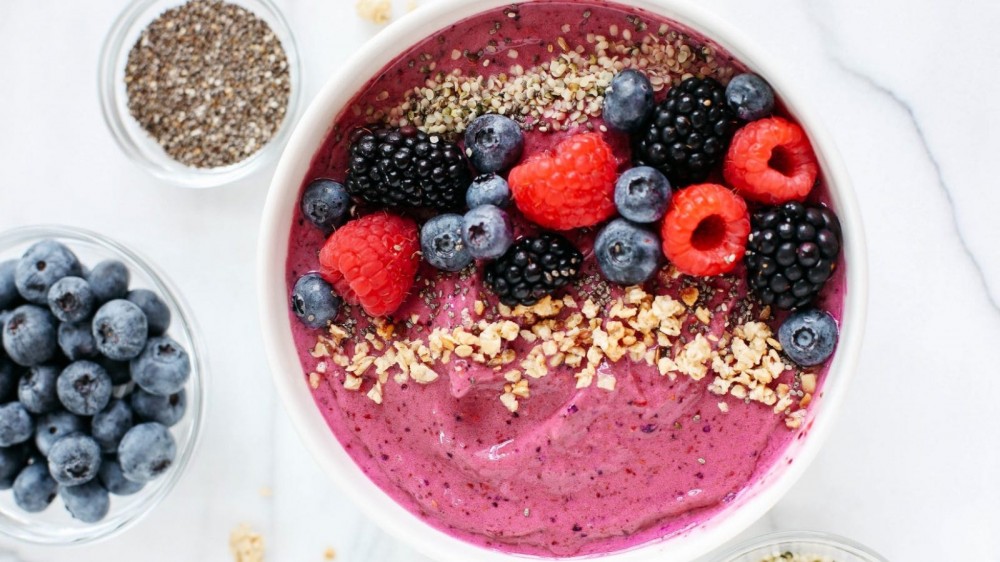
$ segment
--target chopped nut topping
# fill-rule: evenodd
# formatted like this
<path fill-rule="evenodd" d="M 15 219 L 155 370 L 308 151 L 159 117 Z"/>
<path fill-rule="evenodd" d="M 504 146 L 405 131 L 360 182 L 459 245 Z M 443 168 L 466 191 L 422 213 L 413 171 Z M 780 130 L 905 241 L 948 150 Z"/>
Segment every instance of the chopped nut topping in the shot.
<path fill-rule="evenodd" d="M 354 391 L 363 390 L 374 403 L 381 403 L 390 377 L 397 385 L 412 381 L 427 385 L 441 378 L 436 365 L 448 365 L 455 356 L 464 362 L 454 367 L 456 373 L 462 371 L 466 362 L 491 367 L 504 382 L 499 401 L 511 412 L 517 411 L 520 401 L 530 398 L 529 382 L 549 375 L 553 369 L 564 366 L 572 370 L 578 389 L 594 385 L 603 390 L 615 391 L 618 379 L 603 367 L 623 360 L 650 365 L 672 381 L 680 375 L 697 381 L 713 375 L 706 388 L 712 393 L 769 406 L 778 415 L 785 415 L 788 428 L 798 427 L 816 389 L 816 374 L 799 374 L 793 390 L 788 366 L 780 359 L 779 346 L 767 324 L 759 321 L 744 322 L 720 334 L 698 332 L 697 326 L 711 325 L 711 313 L 705 306 L 692 309 L 666 295 L 650 295 L 639 287 L 630 287 L 617 299 L 603 299 L 604 309 L 588 298 L 580 307 L 570 298 L 553 299 L 549 296 L 532 307 L 494 308 L 502 315 L 498 320 L 484 304 L 476 315 L 465 309 L 460 326 L 433 328 L 424 339 L 411 339 L 393 323 L 380 322 L 348 350 L 342 349 L 349 332 L 345 327 L 330 326 L 329 335 L 321 336 L 316 343 L 330 359 L 319 361 L 308 377 L 311 388 L 318 388 L 326 372 L 333 368 L 332 376 L 344 375 L 343 388 Z M 721 412 L 729 412 L 730 406 L 721 400 L 717 405 Z M 406 325 L 410 334 L 424 332 Z"/>

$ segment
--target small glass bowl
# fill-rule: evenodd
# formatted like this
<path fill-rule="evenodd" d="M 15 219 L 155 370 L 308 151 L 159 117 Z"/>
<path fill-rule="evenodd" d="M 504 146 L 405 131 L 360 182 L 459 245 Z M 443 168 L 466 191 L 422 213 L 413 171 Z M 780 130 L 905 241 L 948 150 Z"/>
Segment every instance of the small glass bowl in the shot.
<path fill-rule="evenodd" d="M 195 450 L 201 431 L 206 401 L 203 349 L 187 306 L 179 297 L 177 291 L 158 270 L 126 247 L 93 232 L 63 226 L 33 226 L 19 228 L 0 233 L 0 261 L 19 258 L 30 245 L 43 239 L 51 238 L 60 241 L 74 251 L 85 266 L 90 267 L 105 259 L 119 259 L 129 268 L 131 276 L 130 288 L 147 288 L 160 295 L 171 311 L 171 324 L 167 334 L 187 349 L 191 362 L 191 376 L 185 388 L 187 396 L 187 410 L 183 419 L 170 429 L 177 446 L 177 455 L 174 463 L 164 475 L 149 483 L 137 493 L 129 496 L 112 495 L 110 511 L 102 521 L 92 524 L 84 523 L 72 518 L 64 508 L 58 496 L 47 509 L 39 513 L 27 513 L 15 505 L 11 491 L 0 491 L 0 533 L 27 542 L 51 545 L 77 545 L 107 538 L 128 529 L 157 506 L 178 483 Z"/>
<path fill-rule="evenodd" d="M 805 531 L 793 531 L 776 533 L 758 537 L 737 546 L 718 559 L 719 562 L 760 562 L 768 556 L 777 556 L 786 553 L 824 557 L 835 562 L 889 562 L 884 558 L 866 547 L 848 539 L 831 534 Z"/>
<path fill-rule="evenodd" d="M 130 114 L 124 76 L 129 53 L 145 27 L 165 11 L 183 4 L 187 0 L 132 0 L 118 17 L 107 36 L 100 57 L 98 83 L 100 100 L 105 121 L 113 136 L 127 156 L 156 177 L 180 186 L 194 188 L 208 188 L 232 183 L 264 167 L 276 159 L 293 127 L 301 98 L 301 69 L 295 40 L 285 18 L 271 0 L 225 0 L 248 9 L 267 23 L 280 41 L 288 58 L 290 91 L 285 117 L 275 134 L 261 149 L 244 160 L 228 166 L 213 168 L 198 168 L 187 166 L 170 157 Z"/>

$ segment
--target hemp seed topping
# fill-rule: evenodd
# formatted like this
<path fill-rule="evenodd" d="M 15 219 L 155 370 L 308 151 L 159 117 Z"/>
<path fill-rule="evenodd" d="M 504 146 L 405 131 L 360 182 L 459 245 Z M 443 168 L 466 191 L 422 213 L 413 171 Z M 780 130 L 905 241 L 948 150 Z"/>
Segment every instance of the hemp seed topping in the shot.
<path fill-rule="evenodd" d="M 449 73 L 439 72 L 409 92 L 399 104 L 385 111 L 369 107 L 366 112 L 377 120 L 385 118 L 392 126 L 413 125 L 426 132 L 439 134 L 460 133 L 480 114 L 491 112 L 509 116 L 518 121 L 527 129 L 550 130 L 566 130 L 586 125 L 591 118 L 600 116 L 605 90 L 616 73 L 626 68 L 639 68 L 648 75 L 654 90 L 659 91 L 692 76 L 710 76 L 725 84 L 733 74 L 733 68 L 716 58 L 712 46 L 697 46 L 685 35 L 662 27 L 658 33 L 647 32 L 640 38 L 629 33 L 624 37 L 613 25 L 608 36 L 590 33 L 585 38 L 586 45 L 570 46 L 563 36 L 547 46 L 549 52 L 559 52 L 554 59 L 527 68 L 517 63 L 519 52 L 513 49 L 507 50 L 505 58 L 512 64 L 509 71 L 491 75 L 464 73 L 458 68 Z M 464 54 L 455 50 L 450 57 L 455 61 Z M 483 61 L 483 66 L 490 62 L 488 58 Z"/>
<path fill-rule="evenodd" d="M 275 134 L 286 116 L 291 88 L 287 56 L 278 38 L 266 22 L 245 8 L 218 0 L 191 0 L 181 6 L 166 11 L 147 26 L 129 53 L 125 73 L 129 112 L 143 129 L 149 133 L 170 157 L 183 164 L 197 168 L 215 168 L 231 165 L 246 159 L 261 149 Z"/>

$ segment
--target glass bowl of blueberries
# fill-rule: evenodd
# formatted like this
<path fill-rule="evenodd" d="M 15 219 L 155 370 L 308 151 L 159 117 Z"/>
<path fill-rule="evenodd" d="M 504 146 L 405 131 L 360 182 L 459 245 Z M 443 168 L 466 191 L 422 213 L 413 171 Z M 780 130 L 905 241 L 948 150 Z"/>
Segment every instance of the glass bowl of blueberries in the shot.
<path fill-rule="evenodd" d="M 0 234 L 0 533 L 28 542 L 58 545 L 79 544 L 105 538 L 129 527 L 150 511 L 170 492 L 182 475 L 196 447 L 205 408 L 204 367 L 200 344 L 188 310 L 166 278 L 131 250 L 98 234 L 73 228 L 42 226 L 18 228 Z"/>

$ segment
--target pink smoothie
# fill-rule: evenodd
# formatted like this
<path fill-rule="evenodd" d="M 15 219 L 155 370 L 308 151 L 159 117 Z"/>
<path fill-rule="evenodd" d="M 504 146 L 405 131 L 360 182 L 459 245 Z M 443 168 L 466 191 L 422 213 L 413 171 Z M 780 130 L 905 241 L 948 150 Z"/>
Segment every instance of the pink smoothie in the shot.
<path fill-rule="evenodd" d="M 344 374 L 331 365 L 313 395 L 333 434 L 367 475 L 390 496 L 434 526 L 470 542 L 505 551 L 546 556 L 563 556 L 609 552 L 679 533 L 718 515 L 776 462 L 788 445 L 808 428 L 792 430 L 768 406 L 707 392 L 711 376 L 697 382 L 684 376 L 672 381 L 647 364 L 624 361 L 598 368 L 615 372 L 618 387 L 611 392 L 595 387 L 575 388 L 574 370 L 564 366 L 531 383 L 531 396 L 512 414 L 496 400 L 505 382 L 493 369 L 469 361 L 457 360 L 437 369 L 443 376 L 429 385 L 388 382 L 380 405 L 361 392 L 344 389 Z M 433 35 L 381 71 L 334 124 L 302 185 L 318 177 L 345 179 L 349 132 L 370 122 L 371 116 L 399 104 L 408 89 L 424 83 L 431 73 L 459 68 L 466 74 L 504 72 L 512 63 L 504 48 L 517 47 L 519 64 L 527 67 L 552 58 L 547 46 L 559 35 L 571 45 L 586 45 L 587 34 L 606 34 L 612 25 L 632 30 L 634 41 L 666 24 L 698 45 L 709 47 L 721 80 L 743 68 L 714 45 L 673 23 L 644 12 L 599 2 L 538 2 L 520 6 L 516 12 L 491 11 Z M 493 315 L 496 301 L 476 274 L 444 274 L 423 263 L 411 297 L 395 315 L 398 337 L 421 338 L 437 327 L 455 328 L 477 299 L 486 302 L 486 317 Z M 645 287 L 647 292 L 680 298 L 682 287 L 698 287 L 702 305 L 715 313 L 707 326 L 689 316 L 674 346 L 681 346 L 699 334 L 716 335 L 759 314 L 759 308 L 747 295 L 741 268 L 731 275 L 708 279 L 673 278 L 665 273 Z M 323 234 L 298 215 L 291 229 L 287 273 L 289 289 L 301 274 L 316 270 Z M 596 293 L 614 299 L 622 292 L 603 284 L 589 250 L 594 233 L 578 232 L 570 235 L 587 257 L 583 276 L 590 280 L 567 291 L 581 302 Z M 309 353 L 323 331 L 308 330 L 292 319 L 304 374 L 315 372 L 320 361 Z M 843 267 L 839 267 L 817 304 L 840 319 L 844 292 Z M 347 356 L 372 323 L 356 306 L 337 320 L 354 326 L 354 336 L 343 344 Z M 536 131 L 526 132 L 528 154 L 553 145 L 566 134 Z M 626 139 L 605 133 L 625 162 L 629 158 Z M 822 185 L 812 198 L 828 201 Z M 521 341 L 512 345 L 520 354 L 529 347 Z M 781 376 L 790 385 L 794 374 L 790 369 Z M 505 46 L 494 53 L 483 48 L 490 45 Z M 815 370 L 821 386 L 826 369 Z M 455 49 L 473 56 L 452 57 Z"/>

